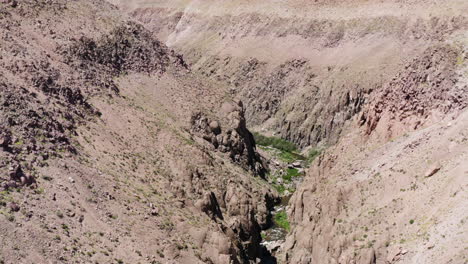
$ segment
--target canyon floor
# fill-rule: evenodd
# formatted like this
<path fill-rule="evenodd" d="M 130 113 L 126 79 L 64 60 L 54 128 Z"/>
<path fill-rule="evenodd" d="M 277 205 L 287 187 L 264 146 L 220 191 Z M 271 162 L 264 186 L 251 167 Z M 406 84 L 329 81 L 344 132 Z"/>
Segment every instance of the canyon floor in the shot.
<path fill-rule="evenodd" d="M 315 264 L 468 263 L 468 10 L 466 0 L 317 0 L 313 1 L 207 0 L 56 0 L 2 0 L 0 10 L 0 263 L 201 263 L 224 264 L 258 263 Z"/>

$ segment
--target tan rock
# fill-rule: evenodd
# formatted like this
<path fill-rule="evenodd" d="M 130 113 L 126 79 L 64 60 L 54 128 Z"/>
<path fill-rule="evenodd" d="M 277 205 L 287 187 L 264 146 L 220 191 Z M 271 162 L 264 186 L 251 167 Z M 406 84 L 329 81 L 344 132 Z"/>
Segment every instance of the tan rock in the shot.
<path fill-rule="evenodd" d="M 429 167 L 425 173 L 424 177 L 430 177 L 437 173 L 441 168 L 441 165 L 437 163 Z"/>

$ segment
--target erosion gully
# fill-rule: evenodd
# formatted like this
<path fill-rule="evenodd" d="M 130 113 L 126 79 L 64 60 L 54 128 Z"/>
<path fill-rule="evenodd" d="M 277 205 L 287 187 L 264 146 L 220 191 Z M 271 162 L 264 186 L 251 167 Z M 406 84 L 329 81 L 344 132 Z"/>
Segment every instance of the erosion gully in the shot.
<path fill-rule="evenodd" d="M 267 178 L 269 183 L 280 193 L 281 198 L 271 211 L 272 217 L 271 225 L 266 229 L 262 231 L 262 240 L 261 245 L 265 248 L 265 253 L 261 261 L 262 264 L 276 264 L 277 262 L 275 255 L 285 241 L 286 236 L 289 231 L 289 224 L 286 211 L 289 201 L 294 192 L 302 182 L 306 165 L 305 158 L 299 155 L 296 156 L 297 159 L 292 160 L 290 159 L 286 161 L 281 158 L 281 151 L 271 147 L 262 147 L 259 148 L 262 149 L 263 154 L 270 159 L 270 173 Z"/>

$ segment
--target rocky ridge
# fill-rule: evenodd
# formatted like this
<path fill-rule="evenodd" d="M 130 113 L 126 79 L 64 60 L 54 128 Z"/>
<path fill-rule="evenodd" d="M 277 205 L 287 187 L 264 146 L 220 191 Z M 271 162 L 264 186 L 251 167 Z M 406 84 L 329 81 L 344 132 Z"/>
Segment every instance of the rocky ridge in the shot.
<path fill-rule="evenodd" d="M 3 249 L 0 255 L 0 260 L 9 263 L 33 263 L 49 261 L 80 263 L 86 262 L 215 263 L 251 263 L 262 257 L 260 231 L 267 225 L 270 208 L 276 195 L 259 176 L 264 172 L 250 133 L 246 128 L 242 108 L 234 108 L 227 121 L 213 109 L 221 109 L 219 89 L 191 74 L 182 58 L 153 37 L 143 26 L 123 18 L 115 7 L 103 1 L 24 1 L 2 3 L 0 18 L 2 40 L 0 66 L 1 136 L 0 166 L 2 190 L 0 198 Z M 218 121 L 223 134 L 230 135 L 223 151 L 231 154 L 216 153 L 197 131 L 190 132 L 190 118 L 196 114 L 211 116 Z"/>

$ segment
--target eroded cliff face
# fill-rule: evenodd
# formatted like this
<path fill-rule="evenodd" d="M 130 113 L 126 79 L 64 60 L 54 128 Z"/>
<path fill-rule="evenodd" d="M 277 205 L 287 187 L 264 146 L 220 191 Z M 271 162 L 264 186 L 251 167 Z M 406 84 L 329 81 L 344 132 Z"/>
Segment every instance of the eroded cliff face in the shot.
<path fill-rule="evenodd" d="M 265 129 L 302 146 L 334 144 L 340 136 L 343 126 L 353 115 L 359 112 L 369 93 L 387 83 L 412 59 L 421 56 L 425 49 L 455 33 L 466 30 L 466 17 L 459 11 L 460 1 L 409 1 L 405 2 L 383 1 L 319 1 L 314 3 L 295 1 L 267 4 L 261 1 L 231 1 L 227 3 L 216 1 L 181 1 L 174 3 L 166 1 L 146 2 L 138 1 L 124 2 L 114 1 L 133 17 L 145 24 L 171 47 L 180 52 L 195 71 L 211 79 L 225 83 L 232 94 L 243 100 L 246 107 L 247 124 L 256 129 Z"/>
<path fill-rule="evenodd" d="M 270 211 L 278 195 L 264 179 L 265 169 L 248 128 L 267 131 L 306 147 L 329 146 L 312 165 L 287 208 L 292 228 L 278 254 L 278 260 L 287 263 L 463 263 L 467 247 L 458 242 L 466 238 L 466 213 L 467 107 L 466 1 L 298 1 L 121 1 L 113 0 L 117 7 L 102 1 L 80 1 L 0 1 L 0 72 L 0 184 L 0 225 L 2 248 L 0 260 L 9 263 L 65 262 L 184 263 L 256 263 L 262 256 L 260 231 L 269 225 Z"/>
<path fill-rule="evenodd" d="M 467 93 L 468 89 L 466 75 L 460 73 L 466 71 L 467 63 L 460 63 L 459 58 L 466 58 L 466 52 L 452 46 L 438 46 L 425 51 L 423 56 L 410 63 L 385 86 L 374 93 L 364 107 L 361 118 L 356 117 L 347 128 L 348 133 L 322 155 L 308 172 L 304 183 L 290 201 L 289 215 L 295 226 L 282 249 L 282 259 L 287 263 L 438 263 L 463 262 L 467 250 L 456 242 L 466 235 L 466 214 L 463 209 L 466 205 L 466 193 L 461 186 L 466 184 L 467 130 Z"/>
<path fill-rule="evenodd" d="M 285 263 L 456 263 L 465 261 L 466 248 L 456 242 L 466 235 L 466 194 L 462 186 L 466 185 L 467 134 L 466 119 L 467 94 L 466 55 L 467 18 L 463 11 L 468 6 L 462 1 L 308 1 L 176 1 L 162 1 L 149 2 L 139 1 L 112 1 L 149 28 L 172 48 L 181 53 L 195 73 L 226 85 L 226 90 L 245 103 L 247 125 L 257 130 L 273 133 L 302 147 L 328 146 L 307 173 L 304 182 L 291 199 L 288 211 L 292 229 L 277 258 Z"/>
<path fill-rule="evenodd" d="M 244 113 L 243 103 L 240 100 L 236 103 L 225 102 L 221 107 L 219 116 L 224 120 L 225 127 L 220 125 L 220 122 L 215 119 L 211 119 L 202 113 L 197 113 L 192 116 L 191 123 L 191 129 L 193 132 L 212 144 L 213 148 L 223 153 L 227 153 L 231 160 L 239 164 L 247 170 L 251 170 L 257 175 L 263 178 L 265 177 L 266 170 L 260 157 L 255 148 L 255 142 L 253 136 L 247 128 Z"/>

